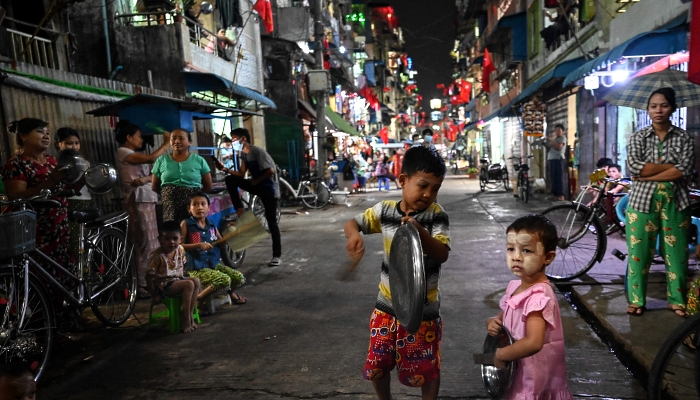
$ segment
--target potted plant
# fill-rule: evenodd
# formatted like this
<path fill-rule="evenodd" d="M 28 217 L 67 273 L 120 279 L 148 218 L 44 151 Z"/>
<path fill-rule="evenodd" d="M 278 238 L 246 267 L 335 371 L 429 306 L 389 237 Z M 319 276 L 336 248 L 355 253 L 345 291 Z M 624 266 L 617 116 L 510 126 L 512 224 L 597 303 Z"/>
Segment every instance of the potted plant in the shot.
<path fill-rule="evenodd" d="M 472 167 L 467 170 L 467 177 L 470 178 L 476 178 L 478 173 L 478 172 L 477 168 L 473 167 Z"/>

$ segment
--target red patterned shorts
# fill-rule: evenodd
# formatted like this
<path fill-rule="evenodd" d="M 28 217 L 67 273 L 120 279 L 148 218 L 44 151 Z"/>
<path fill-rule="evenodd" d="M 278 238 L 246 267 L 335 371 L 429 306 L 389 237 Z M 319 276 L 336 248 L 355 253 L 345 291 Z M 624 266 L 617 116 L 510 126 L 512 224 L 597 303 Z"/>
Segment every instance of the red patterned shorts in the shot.
<path fill-rule="evenodd" d="M 422 322 L 417 333 L 413 334 L 407 332 L 395 317 L 379 310 L 375 309 L 370 320 L 370 342 L 367 359 L 363 371 L 363 378 L 369 380 L 375 380 L 389 374 L 393 367 L 397 368 L 400 382 L 407 386 L 422 386 L 438 378 L 440 374 L 440 344 L 442 332 L 442 323 L 440 318 Z"/>

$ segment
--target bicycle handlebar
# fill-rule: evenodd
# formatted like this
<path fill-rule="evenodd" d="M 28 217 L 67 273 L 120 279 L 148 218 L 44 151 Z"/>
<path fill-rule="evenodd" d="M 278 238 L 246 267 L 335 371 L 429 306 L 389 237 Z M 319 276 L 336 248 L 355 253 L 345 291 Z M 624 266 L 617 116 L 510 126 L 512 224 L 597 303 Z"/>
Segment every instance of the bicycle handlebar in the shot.
<path fill-rule="evenodd" d="M 60 207 L 61 203 L 55 200 L 48 199 L 52 196 L 55 197 L 71 197 L 76 195 L 76 190 L 70 189 L 60 191 L 52 192 L 48 189 L 42 189 L 39 195 L 34 196 L 27 198 L 20 198 L 12 200 L 0 200 L 0 205 L 6 206 L 21 205 L 36 202 L 41 202 L 56 207 Z"/>

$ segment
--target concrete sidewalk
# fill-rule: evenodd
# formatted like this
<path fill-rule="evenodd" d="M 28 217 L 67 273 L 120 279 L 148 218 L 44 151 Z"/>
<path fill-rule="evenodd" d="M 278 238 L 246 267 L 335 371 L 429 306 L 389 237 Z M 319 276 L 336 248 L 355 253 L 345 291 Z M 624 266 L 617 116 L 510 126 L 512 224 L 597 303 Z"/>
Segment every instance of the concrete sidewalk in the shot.
<path fill-rule="evenodd" d="M 626 242 L 619 233 L 613 233 L 608 238 L 606 253 L 602 262 L 596 264 L 582 277 L 570 281 L 554 283 L 562 293 L 570 293 L 569 299 L 579 308 L 579 313 L 595 328 L 599 327 L 597 333 L 645 388 L 648 377 L 648 373 L 659 349 L 672 331 L 687 319 L 678 316 L 667 308 L 666 295 L 666 276 L 663 264 L 653 264 L 649 276 L 647 299 L 647 311 L 641 316 L 633 316 L 626 313 L 628 303 L 624 287 L 627 262 L 618 259 L 611 254 L 615 248 L 627 254 Z M 554 204 L 548 200 L 552 195 L 535 195 L 527 205 L 500 189 L 476 194 L 475 197 L 488 209 L 494 210 L 494 217 L 510 219 L 518 214 L 543 211 Z M 688 283 L 698 274 L 698 266 L 692 258 Z"/>

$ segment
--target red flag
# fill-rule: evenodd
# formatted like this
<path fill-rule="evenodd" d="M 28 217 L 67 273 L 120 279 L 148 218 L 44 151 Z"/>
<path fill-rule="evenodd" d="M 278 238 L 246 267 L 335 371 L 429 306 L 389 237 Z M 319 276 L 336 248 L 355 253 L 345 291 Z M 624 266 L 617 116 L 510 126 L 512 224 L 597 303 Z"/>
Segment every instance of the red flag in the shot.
<path fill-rule="evenodd" d="M 692 3 L 690 30 L 689 56 L 688 71 L 688 80 L 696 84 L 700 84 L 700 0 L 693 0 Z"/>
<path fill-rule="evenodd" d="M 491 91 L 489 78 L 491 72 L 496 71 L 492 61 L 490 54 L 486 48 L 484 48 L 483 63 L 482 87 L 483 91 L 487 92 Z"/>
<path fill-rule="evenodd" d="M 270 0 L 257 0 L 254 6 L 253 5 L 253 10 L 257 11 L 260 15 L 263 21 L 267 33 L 271 33 L 274 29 L 273 16 L 271 7 Z"/>
<path fill-rule="evenodd" d="M 379 132 L 379 136 L 384 144 L 388 144 L 389 143 L 388 138 L 388 129 L 385 127 L 383 127 Z"/>

